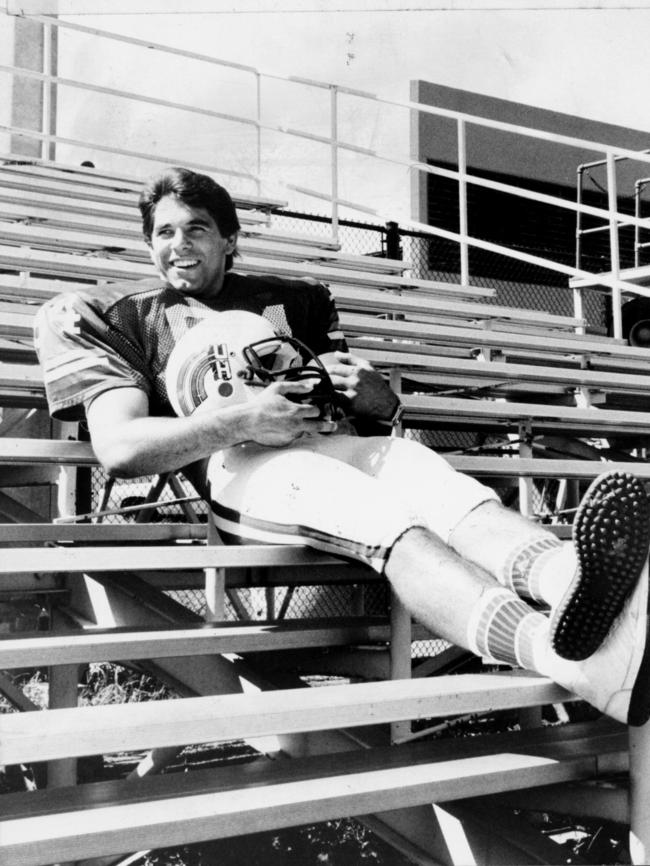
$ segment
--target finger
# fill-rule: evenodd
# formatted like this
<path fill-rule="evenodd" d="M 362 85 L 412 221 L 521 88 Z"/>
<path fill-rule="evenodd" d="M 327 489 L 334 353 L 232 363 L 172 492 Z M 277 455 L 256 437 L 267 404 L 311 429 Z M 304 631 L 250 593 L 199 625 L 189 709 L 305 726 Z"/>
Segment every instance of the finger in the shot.
<path fill-rule="evenodd" d="M 309 421 L 308 432 L 313 432 L 325 434 L 333 433 L 337 428 L 337 422 L 332 420 L 326 420 L 313 421 Z"/>
<path fill-rule="evenodd" d="M 295 404 L 299 410 L 298 413 L 305 420 L 311 423 L 312 419 L 319 419 L 321 411 L 319 407 L 309 403 L 302 403 L 300 404 Z"/>
<path fill-rule="evenodd" d="M 316 382 L 316 379 L 299 379 L 301 380 L 287 381 L 283 381 L 275 383 L 270 387 L 274 388 L 277 393 L 282 395 L 291 394 L 306 394 L 312 391 Z"/>
<path fill-rule="evenodd" d="M 350 386 L 350 382 L 337 377 L 332 379 L 332 385 L 338 396 L 342 396 L 351 399 L 355 396 L 357 392 L 355 388 Z"/>
<path fill-rule="evenodd" d="M 373 369 L 369 361 L 359 356 L 357 356 L 349 352 L 336 351 L 335 354 L 338 360 L 345 365 L 361 367 L 365 369 Z"/>
<path fill-rule="evenodd" d="M 348 377 L 354 374 L 356 367 L 355 365 L 348 365 L 337 363 L 338 364 L 333 364 L 327 367 L 327 371 L 330 377 L 335 376 Z"/>

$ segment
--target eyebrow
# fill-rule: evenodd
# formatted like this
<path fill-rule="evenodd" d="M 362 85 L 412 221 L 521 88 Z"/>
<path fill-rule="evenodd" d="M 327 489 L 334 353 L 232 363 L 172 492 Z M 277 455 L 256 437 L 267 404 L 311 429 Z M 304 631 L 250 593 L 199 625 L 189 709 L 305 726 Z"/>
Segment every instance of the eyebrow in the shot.
<path fill-rule="evenodd" d="M 211 225 L 207 219 L 200 217 L 196 217 L 189 221 L 187 224 L 188 227 L 199 226 L 203 226 L 208 227 Z M 171 223 L 167 222 L 159 225 L 154 225 L 154 231 L 159 231 L 170 227 Z"/>

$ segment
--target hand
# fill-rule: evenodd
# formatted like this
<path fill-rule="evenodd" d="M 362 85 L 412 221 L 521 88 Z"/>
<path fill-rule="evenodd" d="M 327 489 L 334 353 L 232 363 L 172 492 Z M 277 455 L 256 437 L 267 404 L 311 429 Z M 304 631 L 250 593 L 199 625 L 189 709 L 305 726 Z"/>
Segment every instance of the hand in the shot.
<path fill-rule="evenodd" d="M 338 352 L 320 357 L 326 367 L 343 406 L 352 414 L 360 418 L 370 418 L 378 420 L 390 420 L 393 416 L 400 400 L 389 386 L 382 375 L 375 370 L 369 362 L 364 359 L 346 352 Z"/>
<path fill-rule="evenodd" d="M 307 397 L 314 386 L 314 382 L 307 380 L 276 382 L 268 386 L 248 405 L 253 413 L 251 421 L 251 441 L 267 446 L 280 447 L 287 445 L 307 433 L 332 433 L 336 428 L 336 422 L 329 420 L 320 420 L 320 408 L 307 402 L 298 402 L 302 398 Z"/>

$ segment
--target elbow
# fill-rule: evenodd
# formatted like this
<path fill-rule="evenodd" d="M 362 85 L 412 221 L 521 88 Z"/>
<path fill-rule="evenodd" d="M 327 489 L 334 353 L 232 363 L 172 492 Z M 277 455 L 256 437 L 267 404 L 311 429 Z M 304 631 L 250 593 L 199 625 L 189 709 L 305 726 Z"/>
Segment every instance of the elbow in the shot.
<path fill-rule="evenodd" d="M 107 447 L 95 448 L 95 453 L 102 468 L 111 479 L 126 479 L 133 478 L 148 474 L 143 468 L 138 454 L 131 449 L 125 447 L 120 445 L 112 445 Z"/>

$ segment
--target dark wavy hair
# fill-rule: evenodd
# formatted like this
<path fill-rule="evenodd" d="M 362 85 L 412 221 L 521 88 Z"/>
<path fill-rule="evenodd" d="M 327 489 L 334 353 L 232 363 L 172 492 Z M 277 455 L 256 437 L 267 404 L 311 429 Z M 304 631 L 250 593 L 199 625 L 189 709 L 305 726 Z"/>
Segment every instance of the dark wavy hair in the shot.
<path fill-rule="evenodd" d="M 151 241 L 156 206 L 163 197 L 171 195 L 177 198 L 188 206 L 204 208 L 214 220 L 221 234 L 225 238 L 239 231 L 240 225 L 232 198 L 227 191 L 209 176 L 180 167 L 174 167 L 153 178 L 145 185 L 139 197 L 138 204 L 142 219 L 142 229 L 146 241 L 149 245 Z M 233 257 L 238 254 L 236 250 L 226 257 L 226 271 L 232 267 Z"/>

